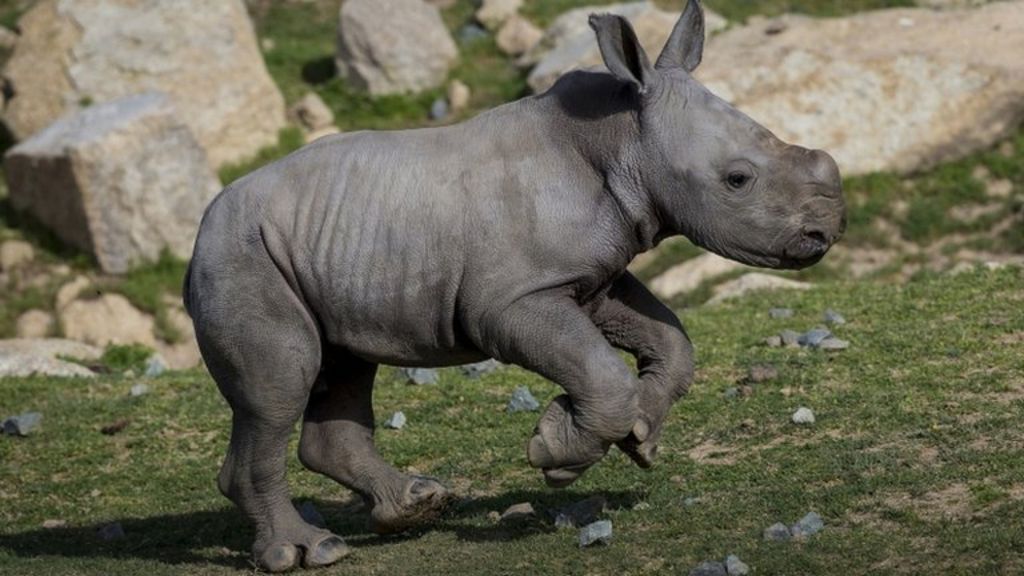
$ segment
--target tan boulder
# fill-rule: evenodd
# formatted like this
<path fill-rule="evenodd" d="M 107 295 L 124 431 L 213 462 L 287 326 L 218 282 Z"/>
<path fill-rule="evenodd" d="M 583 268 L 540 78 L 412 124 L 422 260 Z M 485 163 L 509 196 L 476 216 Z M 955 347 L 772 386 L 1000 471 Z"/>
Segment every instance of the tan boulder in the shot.
<path fill-rule="evenodd" d="M 142 92 L 159 91 L 169 94 L 214 167 L 246 159 L 262 148 L 277 142 L 278 132 L 284 125 L 284 100 L 267 72 L 249 17 L 241 0 L 41 0 L 19 22 L 21 37 L 3 73 L 15 93 L 4 110 L 3 120 L 20 141 L 38 132 L 60 117 L 94 104 Z"/>
<path fill-rule="evenodd" d="M 714 288 L 714 295 L 707 304 L 716 304 L 724 301 L 741 297 L 755 291 L 772 290 L 806 290 L 812 288 L 811 284 L 777 276 L 758 272 L 751 272 L 731 281 L 722 284 Z"/>
<path fill-rule="evenodd" d="M 33 246 L 29 243 L 21 240 L 8 240 L 0 244 L 0 270 L 6 272 L 29 263 L 33 260 L 35 255 Z"/>
<path fill-rule="evenodd" d="M 154 322 L 152 317 L 136 309 L 125 297 L 118 294 L 104 294 L 98 298 L 90 300 L 75 300 L 59 311 L 59 318 L 65 336 L 69 339 L 96 346 L 140 344 L 156 350 L 159 344 L 153 334 Z"/>
<path fill-rule="evenodd" d="M 29 339 L 33 339 L 44 338 L 50 334 L 54 321 L 53 314 L 42 310 L 32 309 L 21 314 L 16 321 L 16 333 L 18 338 Z"/>
<path fill-rule="evenodd" d="M 523 0 L 482 0 L 479 8 L 475 13 L 476 20 L 489 30 L 497 30 L 508 20 L 517 14 L 523 4 Z"/>
<path fill-rule="evenodd" d="M 536 27 L 528 20 L 516 14 L 504 22 L 496 36 L 496 44 L 503 53 L 510 56 L 518 56 L 527 52 L 537 45 L 543 36 L 543 31 Z"/>
<path fill-rule="evenodd" d="M 181 258 L 189 257 L 202 212 L 221 187 L 206 160 L 205 154 L 177 113 L 168 97 L 158 94 L 147 94 L 110 101 L 66 117 L 8 151 L 4 163 L 13 208 L 28 212 L 65 242 L 94 255 L 105 272 L 122 273 L 141 262 L 156 260 L 164 248 Z"/>
<path fill-rule="evenodd" d="M 954 10 L 903 9 L 869 12 L 833 19 L 787 16 L 729 30 L 712 38 L 697 76 L 714 92 L 729 101 L 787 141 L 832 152 L 846 176 L 882 170 L 919 171 L 990 146 L 1015 131 L 1024 116 L 1024 1 L 993 2 L 979 8 Z"/>
<path fill-rule="evenodd" d="M 57 377 L 95 377 L 94 373 L 84 366 L 65 360 L 66 357 L 81 360 L 97 360 L 103 352 L 98 348 L 77 342 L 59 339 L 14 339 L 12 340 L 0 340 L 0 377 L 25 377 L 35 375 L 41 375 Z"/>
<path fill-rule="evenodd" d="M 650 284 L 651 290 L 661 298 L 670 298 L 679 294 L 691 292 L 699 287 L 705 282 L 745 267 L 744 265 L 709 252 L 684 262 L 671 268 L 652 280 Z"/>
<path fill-rule="evenodd" d="M 333 113 L 319 95 L 314 92 L 309 92 L 289 109 L 289 116 L 304 127 L 307 131 L 314 132 L 333 125 L 335 119 Z"/>

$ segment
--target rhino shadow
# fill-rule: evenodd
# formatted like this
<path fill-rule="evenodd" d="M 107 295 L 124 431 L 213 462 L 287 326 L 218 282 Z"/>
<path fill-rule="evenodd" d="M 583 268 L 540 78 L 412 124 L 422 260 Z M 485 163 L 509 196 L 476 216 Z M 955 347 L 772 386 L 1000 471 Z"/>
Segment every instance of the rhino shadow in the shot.
<path fill-rule="evenodd" d="M 234 507 L 226 506 L 219 509 L 136 518 L 111 519 L 105 522 L 48 529 L 43 528 L 17 533 L 0 534 L 0 550 L 17 558 L 47 557 L 131 559 L 144 559 L 170 565 L 215 565 L 245 570 L 253 568 L 249 551 L 254 534 L 248 520 Z M 602 496 L 607 500 L 609 509 L 628 508 L 642 499 L 641 493 L 628 491 L 556 492 L 541 489 L 515 491 L 493 496 L 457 500 L 439 520 L 428 526 L 398 535 L 380 536 L 369 532 L 366 526 L 368 513 L 360 502 L 351 502 L 309 499 L 321 513 L 330 529 L 344 538 L 356 551 L 418 539 L 431 532 L 450 532 L 464 542 L 489 542 L 512 541 L 554 531 L 553 518 L 557 510 L 591 496 Z M 538 513 L 535 518 L 516 522 L 479 524 L 480 518 L 492 511 L 501 512 L 510 506 L 522 502 L 530 502 Z M 121 523 L 125 536 L 119 539 L 104 542 L 98 535 L 100 528 L 114 522 Z"/>

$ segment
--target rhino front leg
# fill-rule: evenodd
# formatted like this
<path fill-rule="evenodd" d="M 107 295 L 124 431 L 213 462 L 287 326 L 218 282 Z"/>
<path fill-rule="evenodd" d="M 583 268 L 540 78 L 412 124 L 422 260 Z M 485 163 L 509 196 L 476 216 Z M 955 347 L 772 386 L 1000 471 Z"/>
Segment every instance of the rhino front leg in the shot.
<path fill-rule="evenodd" d="M 637 360 L 640 379 L 639 394 L 639 418 L 631 433 L 616 445 L 641 467 L 648 468 L 653 464 L 664 421 L 673 404 L 686 394 L 693 379 L 694 367 L 692 345 L 676 315 L 662 303 L 635 277 L 627 273 L 613 284 L 605 299 L 600 302 L 593 314 L 594 321 L 612 344 L 634 355 Z"/>
<path fill-rule="evenodd" d="M 360 494 L 371 507 L 369 528 L 378 533 L 394 533 L 435 519 L 450 501 L 449 491 L 439 482 L 430 478 L 404 474 L 382 459 L 374 444 L 374 414 L 372 404 L 372 391 L 377 365 L 356 358 L 342 351 L 329 351 L 336 356 L 326 363 L 306 407 L 299 449 L 300 461 L 309 469 L 327 476 Z"/>
<path fill-rule="evenodd" d="M 539 374 L 560 385 L 568 394 L 558 397 L 549 405 L 528 445 L 528 458 L 532 466 L 542 469 L 548 484 L 554 487 L 564 487 L 576 480 L 584 471 L 603 457 L 612 443 L 622 440 L 629 434 L 638 418 L 637 378 L 587 314 L 571 298 L 551 295 L 532 295 L 509 307 L 485 329 L 489 353 L 502 361 L 514 363 Z"/>

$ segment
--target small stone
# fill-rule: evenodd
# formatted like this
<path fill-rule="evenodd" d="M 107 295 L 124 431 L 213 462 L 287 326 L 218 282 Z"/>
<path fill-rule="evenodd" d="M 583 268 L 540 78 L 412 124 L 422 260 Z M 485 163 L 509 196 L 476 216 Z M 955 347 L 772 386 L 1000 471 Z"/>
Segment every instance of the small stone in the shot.
<path fill-rule="evenodd" d="M 102 427 L 100 431 L 103 435 L 112 436 L 122 432 L 130 424 L 130 420 L 122 418 L 112 423 Z"/>
<path fill-rule="evenodd" d="M 45 519 L 42 524 L 42 528 L 47 529 L 53 529 L 62 528 L 67 526 L 67 521 L 60 519 Z"/>
<path fill-rule="evenodd" d="M 776 379 L 778 376 L 778 371 L 776 367 L 770 364 L 754 364 L 748 371 L 746 381 L 753 384 L 758 384 L 770 381 Z"/>
<path fill-rule="evenodd" d="M 506 408 L 509 413 L 521 412 L 525 411 L 530 412 L 538 410 L 540 406 L 538 401 L 533 396 L 528 388 L 521 386 L 514 390 Z"/>
<path fill-rule="evenodd" d="M 765 339 L 765 345 L 772 348 L 780 348 L 783 344 L 781 336 L 772 336 Z"/>
<path fill-rule="evenodd" d="M 403 428 L 407 420 L 403 412 L 397 411 L 392 414 L 384 423 L 383 426 L 388 429 L 399 430 Z"/>
<path fill-rule="evenodd" d="M 399 374 L 406 379 L 409 384 L 418 385 L 422 385 L 437 384 L 439 379 L 439 374 L 437 370 L 428 368 L 399 368 Z"/>
<path fill-rule="evenodd" d="M 736 398 L 739 394 L 739 389 L 736 387 L 730 387 L 725 390 L 723 396 L 728 399 Z"/>
<path fill-rule="evenodd" d="M 791 540 L 792 535 L 788 527 L 784 523 L 779 522 L 765 529 L 763 533 L 763 539 L 766 541 L 774 541 L 779 542 Z"/>
<path fill-rule="evenodd" d="M 489 520 L 494 523 L 496 523 L 500 521 L 501 515 L 496 511 L 490 511 L 487 515 L 488 520 Z"/>
<path fill-rule="evenodd" d="M 815 512 L 810 512 L 790 528 L 792 534 L 794 538 L 806 538 L 814 535 L 824 529 L 824 521 L 822 517 Z"/>
<path fill-rule="evenodd" d="M 307 131 L 315 131 L 333 125 L 335 120 L 333 112 L 318 94 L 309 92 L 288 110 L 288 115 L 301 124 Z"/>
<path fill-rule="evenodd" d="M 500 516 L 499 520 L 502 522 L 516 522 L 535 517 L 536 513 L 531 503 L 526 502 L 513 505 L 506 509 Z"/>
<path fill-rule="evenodd" d="M 475 19 L 488 29 L 494 30 L 501 26 L 504 22 L 516 14 L 522 6 L 523 0 L 482 0 L 480 7 L 475 14 Z"/>
<path fill-rule="evenodd" d="M 739 556 L 733 555 L 729 555 L 725 560 L 725 565 L 728 576 L 746 576 L 749 574 L 750 570 L 749 566 L 740 560 Z"/>
<path fill-rule="evenodd" d="M 149 393 L 149 386 L 144 383 L 134 384 L 130 389 L 130 397 L 139 397 L 145 395 Z"/>
<path fill-rule="evenodd" d="M 579 534 L 579 547 L 583 548 L 598 544 L 606 545 L 611 542 L 613 529 L 611 521 L 607 520 L 601 520 L 592 523 L 582 528 Z"/>
<path fill-rule="evenodd" d="M 792 414 L 791 419 L 794 424 L 801 425 L 809 425 L 815 423 L 815 417 L 812 411 L 808 408 L 804 407 L 800 407 Z"/>
<path fill-rule="evenodd" d="M 6 272 L 29 263 L 34 259 L 34 250 L 32 245 L 27 242 L 20 240 L 9 240 L 0 244 L 0 269 Z"/>
<path fill-rule="evenodd" d="M 773 319 L 786 319 L 791 318 L 794 314 L 794 310 L 787 308 L 773 308 L 769 310 L 769 316 Z"/>
<path fill-rule="evenodd" d="M 805 333 L 799 337 L 799 344 L 804 347 L 817 348 L 821 343 L 832 335 L 829 330 L 822 328 L 815 328 Z"/>
<path fill-rule="evenodd" d="M 94 499 L 98 498 L 102 495 L 102 491 L 98 489 L 94 489 L 90 491 L 89 496 Z"/>
<path fill-rule="evenodd" d="M 55 309 L 59 311 L 66 307 L 75 300 L 87 288 L 91 285 L 90 280 L 84 276 L 78 276 L 73 280 L 65 284 L 58 290 L 55 300 Z"/>
<path fill-rule="evenodd" d="M 690 571 L 688 576 L 728 576 L 726 566 L 722 562 L 714 561 L 705 561 Z"/>
<path fill-rule="evenodd" d="M 487 38 L 489 34 L 487 30 L 476 24 L 471 23 L 460 28 L 457 35 L 460 42 L 468 43 Z"/>
<path fill-rule="evenodd" d="M 7 418 L 3 423 L 2 427 L 5 434 L 15 436 L 26 437 L 34 432 L 41 422 L 42 418 L 42 414 L 37 412 L 29 412 Z"/>
<path fill-rule="evenodd" d="M 651 506 L 648 502 L 642 501 L 635 504 L 632 508 L 633 511 L 645 511 L 650 510 Z"/>
<path fill-rule="evenodd" d="M 476 379 L 493 372 L 501 367 L 501 363 L 492 359 L 476 363 L 463 365 L 460 368 L 464 376 L 471 379 Z"/>
<path fill-rule="evenodd" d="M 443 98 L 437 98 L 432 104 L 430 110 L 430 118 L 433 120 L 442 120 L 448 116 L 449 110 L 448 102 Z"/>
<path fill-rule="evenodd" d="M 749 385 L 742 385 L 738 387 L 738 391 L 739 397 L 743 398 L 747 398 L 753 396 L 754 392 L 753 386 Z"/>
<path fill-rule="evenodd" d="M 848 341 L 833 337 L 829 337 L 820 343 L 818 347 L 820 350 L 829 351 L 839 351 L 848 349 L 851 345 Z"/>
<path fill-rule="evenodd" d="M 111 541 L 121 539 L 125 537 L 125 533 L 122 526 L 119 522 L 114 522 L 102 526 L 97 530 L 97 534 L 100 539 L 104 541 Z"/>
<path fill-rule="evenodd" d="M 827 309 L 823 314 L 824 322 L 828 325 L 833 326 L 842 325 L 846 323 L 845 318 L 839 313 L 831 309 Z"/>
<path fill-rule="evenodd" d="M 792 330 L 783 330 L 779 335 L 783 346 L 789 348 L 796 348 L 800 347 L 800 340 L 802 336 L 801 334 Z"/>
<path fill-rule="evenodd" d="M 330 125 L 306 133 L 304 136 L 305 141 L 307 144 L 328 136 L 339 134 L 342 131 L 335 125 Z"/>
<path fill-rule="evenodd" d="M 470 102 L 471 96 L 471 90 L 466 84 L 458 80 L 453 80 L 449 85 L 447 93 L 447 98 L 453 112 L 458 112 L 467 108 Z"/>
<path fill-rule="evenodd" d="M 308 523 L 318 528 L 326 528 L 326 523 L 322 515 L 311 501 L 304 501 L 296 508 L 301 518 Z"/>
<path fill-rule="evenodd" d="M 544 32 L 535 26 L 525 18 L 515 15 L 508 19 L 501 27 L 496 36 L 496 43 L 499 49 L 508 56 L 517 57 L 533 49 L 543 38 Z"/>
<path fill-rule="evenodd" d="M 152 354 L 147 360 L 144 371 L 144 376 L 152 378 L 162 375 L 168 368 L 165 360 L 158 354 Z"/>
<path fill-rule="evenodd" d="M 16 324 L 16 331 L 18 338 L 36 339 L 41 338 L 45 338 L 49 333 L 54 322 L 54 316 L 47 311 L 33 309 L 25 312 L 18 317 Z"/>
<path fill-rule="evenodd" d="M 701 503 L 702 499 L 699 497 L 692 496 L 684 499 L 683 504 L 686 507 L 692 507 L 697 505 Z"/>
<path fill-rule="evenodd" d="M 591 524 L 597 521 L 607 506 L 607 502 L 605 498 L 601 496 L 595 496 L 576 502 L 556 511 L 555 523 L 556 527 L 583 527 Z"/>

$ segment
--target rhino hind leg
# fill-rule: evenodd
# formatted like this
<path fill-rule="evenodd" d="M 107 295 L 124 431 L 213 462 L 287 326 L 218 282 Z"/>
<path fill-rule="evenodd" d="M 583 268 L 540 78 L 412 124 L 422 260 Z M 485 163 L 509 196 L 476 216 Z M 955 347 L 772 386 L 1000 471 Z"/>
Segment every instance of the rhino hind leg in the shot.
<path fill-rule="evenodd" d="M 232 284 L 221 277 L 193 292 L 203 296 L 191 303 L 197 329 L 197 337 L 210 371 L 233 412 L 230 443 L 218 480 L 219 489 L 240 508 L 255 526 L 256 535 L 252 550 L 255 563 L 268 572 L 281 572 L 298 566 L 315 567 L 332 564 L 351 551 L 342 539 L 328 531 L 310 525 L 301 518 L 290 499 L 286 476 L 286 461 L 289 437 L 301 415 L 320 364 L 320 344 L 314 325 L 287 285 L 267 261 L 254 257 L 249 263 L 266 289 L 263 293 L 278 296 L 239 298 L 245 292 L 229 289 Z M 196 264 L 203 273 L 192 276 L 211 277 L 200 261 Z"/>
<path fill-rule="evenodd" d="M 383 460 L 376 449 L 373 439 L 375 425 L 372 404 L 372 391 L 377 365 L 353 357 L 343 351 L 331 351 L 306 409 L 299 451 L 300 461 L 311 470 L 325 475 L 360 494 L 371 508 L 369 528 L 378 533 L 394 533 L 435 520 L 450 502 L 450 493 L 439 481 L 429 478 L 404 474 Z"/>

